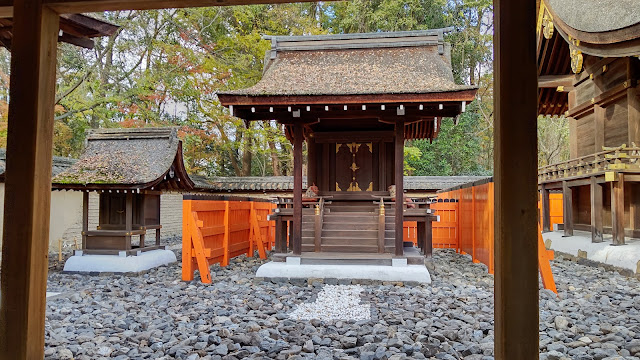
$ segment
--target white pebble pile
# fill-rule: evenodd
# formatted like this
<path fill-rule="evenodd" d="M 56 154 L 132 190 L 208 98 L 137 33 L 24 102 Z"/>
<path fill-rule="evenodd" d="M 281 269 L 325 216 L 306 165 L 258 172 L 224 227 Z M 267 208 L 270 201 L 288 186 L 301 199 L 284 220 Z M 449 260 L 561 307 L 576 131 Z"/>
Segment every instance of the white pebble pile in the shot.
<path fill-rule="evenodd" d="M 309 320 L 313 319 L 326 320 L 350 320 L 357 321 L 371 319 L 371 313 L 370 304 L 361 304 L 360 294 L 365 290 L 361 285 L 325 285 L 321 292 L 317 296 L 317 300 L 313 303 L 301 304 L 290 314 L 290 318 L 294 320 Z"/>

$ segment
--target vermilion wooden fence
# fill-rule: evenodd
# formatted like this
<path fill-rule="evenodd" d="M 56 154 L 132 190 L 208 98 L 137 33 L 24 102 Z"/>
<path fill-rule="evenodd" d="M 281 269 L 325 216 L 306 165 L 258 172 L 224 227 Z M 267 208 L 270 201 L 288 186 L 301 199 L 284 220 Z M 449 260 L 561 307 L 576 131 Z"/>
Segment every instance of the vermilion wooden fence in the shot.
<path fill-rule="evenodd" d="M 433 248 L 450 248 L 458 250 L 458 223 L 457 209 L 458 207 L 456 202 L 439 202 L 429 205 L 435 215 L 439 216 L 439 221 L 432 222 L 432 242 Z M 404 241 L 410 241 L 417 245 L 417 222 L 413 221 L 407 221 L 403 223 L 404 237 Z"/>
<path fill-rule="evenodd" d="M 258 250 L 261 258 L 266 259 L 266 251 L 272 248 L 274 241 L 274 234 L 275 224 L 266 220 L 268 215 L 276 204 L 263 202 L 223 200 L 188 200 L 183 200 L 182 280 L 193 280 L 195 269 L 199 270 L 202 282 L 211 283 L 209 265 L 217 263 L 227 267 L 231 258 L 244 254 L 248 256 L 253 256 L 255 250 Z"/>
<path fill-rule="evenodd" d="M 552 232 L 555 224 L 563 224 L 563 197 L 562 193 L 549 193 L 549 201 L 550 221 L 550 225 Z M 538 209 L 541 217 L 541 207 L 540 194 L 538 197 Z"/>
<path fill-rule="evenodd" d="M 457 223 L 458 251 L 471 255 L 474 262 L 480 262 L 487 265 L 489 273 L 494 274 L 494 182 L 488 182 L 483 184 L 479 184 L 438 194 L 438 199 L 457 200 Z M 538 253 L 539 267 L 544 287 L 556 292 L 556 288 L 549 261 L 553 258 L 553 251 L 546 250 L 543 243 L 540 228 L 538 234 Z M 558 204 L 557 194 L 553 194 L 554 204 Z M 557 207 L 552 214 L 557 221 Z M 434 238 L 435 238 L 436 225 L 434 221 Z M 562 209 L 560 196 L 560 214 Z M 439 202 L 431 205 L 444 204 Z"/>
<path fill-rule="evenodd" d="M 457 204 L 457 223 L 458 251 L 471 255 L 474 262 L 480 262 L 487 265 L 489 273 L 494 273 L 494 230 L 493 217 L 494 211 L 493 206 L 494 186 L 492 182 L 487 183 L 441 193 L 438 194 L 438 199 L 458 200 L 457 202 L 449 203 L 436 203 L 439 204 Z"/>

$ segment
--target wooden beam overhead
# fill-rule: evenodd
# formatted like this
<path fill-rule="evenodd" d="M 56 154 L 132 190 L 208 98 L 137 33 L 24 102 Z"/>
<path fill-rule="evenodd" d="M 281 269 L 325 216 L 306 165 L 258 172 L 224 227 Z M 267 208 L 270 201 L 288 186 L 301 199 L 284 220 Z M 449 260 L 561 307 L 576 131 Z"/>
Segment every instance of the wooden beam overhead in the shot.
<path fill-rule="evenodd" d="M 553 88 L 564 87 L 568 88 L 572 87 L 575 79 L 575 75 L 543 75 L 538 77 L 538 88 Z"/>

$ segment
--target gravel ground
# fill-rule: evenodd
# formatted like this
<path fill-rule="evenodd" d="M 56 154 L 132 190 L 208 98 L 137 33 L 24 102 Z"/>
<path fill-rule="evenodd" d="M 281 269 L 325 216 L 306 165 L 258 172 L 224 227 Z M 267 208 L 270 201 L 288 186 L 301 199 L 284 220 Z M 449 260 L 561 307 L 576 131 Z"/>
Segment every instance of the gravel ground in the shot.
<path fill-rule="evenodd" d="M 306 358 L 333 359 L 493 359 L 493 276 L 486 274 L 486 268 L 448 250 L 435 251 L 432 286 L 402 286 L 398 284 L 363 284 L 359 286 L 328 286 L 319 282 L 273 283 L 254 280 L 254 272 L 262 262 L 256 259 L 236 258 L 228 268 L 212 267 L 213 284 L 206 286 L 196 281 L 189 283 L 180 281 L 180 264 L 159 268 L 140 276 L 89 276 L 64 274 L 52 269 L 49 276 L 49 290 L 63 294 L 48 300 L 46 316 L 46 359 L 97 359 L 101 358 L 136 359 L 227 359 L 260 358 L 296 359 Z M 552 263 L 560 296 L 544 290 L 540 294 L 540 359 L 640 359 L 640 288 L 638 280 L 621 276 L 615 273 L 560 259 Z M 370 319 L 295 320 L 317 310 L 334 318 L 340 309 L 330 311 L 330 302 L 340 301 L 336 294 L 342 294 L 359 311 L 345 312 L 345 316 L 362 316 L 361 308 L 370 308 Z M 325 281 L 330 285 L 349 285 L 337 281 Z"/>

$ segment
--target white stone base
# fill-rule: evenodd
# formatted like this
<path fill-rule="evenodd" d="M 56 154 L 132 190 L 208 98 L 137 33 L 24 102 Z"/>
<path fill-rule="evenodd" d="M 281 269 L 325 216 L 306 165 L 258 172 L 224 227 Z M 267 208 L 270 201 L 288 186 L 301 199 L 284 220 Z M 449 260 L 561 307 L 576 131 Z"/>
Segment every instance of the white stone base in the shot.
<path fill-rule="evenodd" d="M 588 259 L 622 268 L 628 269 L 637 272 L 639 261 L 640 263 L 640 239 L 625 238 L 626 245 L 616 246 L 611 245 L 610 236 L 601 243 L 591 243 L 591 232 L 574 231 L 574 236 L 564 237 L 562 232 L 553 232 L 543 233 L 543 240 L 551 239 L 551 249 L 577 256 L 579 250 L 586 251 Z"/>
<path fill-rule="evenodd" d="M 284 262 L 270 262 L 260 266 L 256 273 L 256 277 L 265 278 L 301 278 L 305 279 L 312 278 L 327 278 L 368 280 L 385 281 L 431 283 L 431 279 L 428 269 L 423 265 L 389 266 L 361 265 L 295 265 Z"/>
<path fill-rule="evenodd" d="M 63 272 L 84 272 L 88 273 L 92 272 L 135 273 L 144 271 L 153 268 L 169 264 L 177 261 L 176 257 L 174 252 L 169 250 L 151 250 L 136 256 L 100 255 L 73 255 L 66 261 Z"/>

